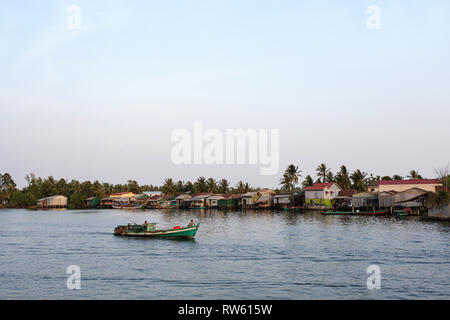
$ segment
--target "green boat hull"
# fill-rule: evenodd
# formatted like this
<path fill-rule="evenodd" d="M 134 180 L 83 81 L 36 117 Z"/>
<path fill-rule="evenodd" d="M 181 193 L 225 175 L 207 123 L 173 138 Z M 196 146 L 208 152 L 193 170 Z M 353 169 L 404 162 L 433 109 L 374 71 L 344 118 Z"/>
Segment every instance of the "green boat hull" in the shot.
<path fill-rule="evenodd" d="M 195 226 L 176 229 L 159 230 L 151 231 L 139 231 L 139 232 L 123 230 L 121 233 L 117 232 L 114 234 L 118 235 L 132 237 L 141 237 L 164 238 L 194 238 L 198 229 L 200 224 L 195 225 Z"/>
<path fill-rule="evenodd" d="M 322 212 L 323 215 L 384 215 L 389 213 L 389 210 L 378 210 L 374 212 L 372 211 L 362 211 L 358 212 L 344 211 L 330 211 Z"/>
<path fill-rule="evenodd" d="M 407 216 L 411 215 L 407 212 L 402 210 L 399 210 L 394 212 L 397 216 Z"/>
<path fill-rule="evenodd" d="M 320 213 L 323 215 L 352 215 L 355 214 L 350 211 L 334 211 L 336 212 L 331 211 L 328 211 Z"/>

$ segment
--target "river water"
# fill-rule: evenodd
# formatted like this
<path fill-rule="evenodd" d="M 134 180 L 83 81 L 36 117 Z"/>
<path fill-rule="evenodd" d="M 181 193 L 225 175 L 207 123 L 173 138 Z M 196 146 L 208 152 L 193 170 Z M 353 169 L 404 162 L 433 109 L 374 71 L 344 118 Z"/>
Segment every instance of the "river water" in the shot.
<path fill-rule="evenodd" d="M 1 209 L 0 214 L 0 299 L 450 299 L 450 222 L 425 222 L 416 217 L 400 218 L 360 216 L 323 216 L 315 212 L 239 212 L 156 210 L 123 211 L 119 210 L 39 211 L 16 209 Z M 154 239 L 131 239 L 113 235 L 114 226 L 127 223 L 131 220 L 138 223 L 157 222 L 161 228 L 187 224 L 192 217 L 201 224 L 194 241 Z M 81 290 L 68 290 L 66 283 L 69 276 L 66 272 L 69 265 L 78 265 L 81 271 Z M 378 265 L 381 272 L 380 289 L 369 290 L 367 286 L 367 268 L 371 265 Z"/>

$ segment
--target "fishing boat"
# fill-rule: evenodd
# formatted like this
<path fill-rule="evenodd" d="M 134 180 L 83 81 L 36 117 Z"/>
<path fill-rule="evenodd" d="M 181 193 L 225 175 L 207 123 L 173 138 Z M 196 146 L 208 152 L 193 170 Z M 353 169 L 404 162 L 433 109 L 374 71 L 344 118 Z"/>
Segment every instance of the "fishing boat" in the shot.
<path fill-rule="evenodd" d="M 138 209 L 142 208 L 142 205 L 137 203 L 136 203 L 118 204 L 116 203 L 112 205 L 113 210 L 114 209 Z"/>
<path fill-rule="evenodd" d="M 366 211 L 354 212 L 355 215 L 384 215 L 390 213 L 390 210 L 378 210 L 376 211 Z"/>
<path fill-rule="evenodd" d="M 190 226 L 184 227 L 176 226 L 171 229 L 157 229 L 156 223 L 141 224 L 143 225 L 135 224 L 121 225 L 117 226 L 114 230 L 114 234 L 117 235 L 135 237 L 144 237 L 167 238 L 194 238 L 197 231 L 199 227 L 200 223 Z"/>
<path fill-rule="evenodd" d="M 283 210 L 286 211 L 291 211 L 289 210 L 295 211 L 299 211 L 300 209 L 300 207 L 299 206 L 295 206 L 293 207 L 284 207 Z"/>
<path fill-rule="evenodd" d="M 411 209 L 409 208 L 404 208 L 406 209 L 399 210 L 395 210 L 394 213 L 395 215 L 400 216 L 409 216 L 411 213 Z"/>
<path fill-rule="evenodd" d="M 326 211 L 321 213 L 323 215 L 354 215 L 354 213 L 350 211 Z"/>

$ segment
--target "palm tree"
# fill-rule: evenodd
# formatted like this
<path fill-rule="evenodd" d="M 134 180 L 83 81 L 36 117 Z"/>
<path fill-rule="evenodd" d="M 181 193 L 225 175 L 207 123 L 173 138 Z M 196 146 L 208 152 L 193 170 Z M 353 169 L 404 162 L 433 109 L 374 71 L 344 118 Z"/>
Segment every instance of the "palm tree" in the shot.
<path fill-rule="evenodd" d="M 313 185 L 314 183 L 313 178 L 309 175 L 308 174 L 305 178 L 305 179 L 302 183 L 302 187 L 305 188 Z"/>
<path fill-rule="evenodd" d="M 359 191 L 366 191 L 367 189 L 366 183 L 365 179 L 367 175 L 367 173 L 363 172 L 358 169 L 352 173 L 350 177 L 354 184 L 351 186 Z"/>
<path fill-rule="evenodd" d="M 335 177 L 331 171 L 329 172 L 328 172 L 326 176 L 326 180 L 324 181 L 329 182 L 335 182 Z"/>
<path fill-rule="evenodd" d="M 321 180 L 321 182 L 325 182 L 326 180 L 327 175 L 330 170 L 328 169 L 324 163 L 323 163 L 319 165 L 316 170 L 317 175 Z"/>
<path fill-rule="evenodd" d="M 368 184 L 373 182 L 380 181 L 381 179 L 381 177 L 379 176 L 373 176 L 372 172 L 369 177 L 366 179 L 366 183 Z"/>
<path fill-rule="evenodd" d="M 191 181 L 189 181 L 185 183 L 184 189 L 185 191 L 183 192 L 194 193 L 194 186 Z"/>
<path fill-rule="evenodd" d="M 335 178 L 336 183 L 342 188 L 342 189 L 347 190 L 351 188 L 351 183 L 348 170 L 347 169 L 345 165 L 340 166 L 340 170 L 337 174 Z"/>
<path fill-rule="evenodd" d="M 415 170 L 411 170 L 409 173 L 409 175 L 407 177 L 410 179 L 423 179 L 423 177 L 418 173 L 419 172 Z"/>
<path fill-rule="evenodd" d="M 140 188 L 138 182 L 134 180 L 128 180 L 128 185 L 127 183 L 128 191 L 132 192 L 136 194 L 140 193 Z"/>
<path fill-rule="evenodd" d="M 202 176 L 197 179 L 197 180 L 194 184 L 194 189 L 196 193 L 207 192 L 207 186 L 205 177 Z"/>
<path fill-rule="evenodd" d="M 292 189 L 292 181 L 290 176 L 286 173 L 282 176 L 284 177 L 280 179 L 281 190 L 287 191 L 291 191 Z"/>
<path fill-rule="evenodd" d="M 209 178 L 206 183 L 207 187 L 207 192 L 210 193 L 217 193 L 218 190 L 216 180 L 212 178 Z"/>
<path fill-rule="evenodd" d="M 299 167 L 292 164 L 288 166 L 284 173 L 289 179 L 291 186 L 292 184 L 292 189 L 294 189 L 299 180 L 299 179 L 301 171 L 297 168 Z"/>
<path fill-rule="evenodd" d="M 177 191 L 177 193 L 181 193 L 185 192 L 185 186 L 183 181 L 179 180 L 178 180 L 175 185 L 175 187 Z"/>
<path fill-rule="evenodd" d="M 173 195 L 177 194 L 177 191 L 174 183 L 172 178 L 166 178 L 162 187 L 162 190 L 164 194 L 169 195 Z"/>
<path fill-rule="evenodd" d="M 219 188 L 221 193 L 228 193 L 229 191 L 229 181 L 228 183 L 227 179 L 221 179 L 220 183 L 219 184 Z"/>
<path fill-rule="evenodd" d="M 235 191 L 238 193 L 246 193 L 252 190 L 252 189 L 248 183 L 245 183 L 245 184 L 241 181 L 239 181 L 236 186 Z"/>

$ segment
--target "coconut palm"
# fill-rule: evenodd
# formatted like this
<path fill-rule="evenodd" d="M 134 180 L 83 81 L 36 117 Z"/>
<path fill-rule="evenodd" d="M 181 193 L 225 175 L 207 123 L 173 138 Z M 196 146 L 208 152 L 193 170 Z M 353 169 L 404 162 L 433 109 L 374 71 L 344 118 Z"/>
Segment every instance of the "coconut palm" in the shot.
<path fill-rule="evenodd" d="M 284 177 L 280 179 L 281 190 L 287 191 L 291 191 L 293 186 L 292 182 L 292 178 L 286 173 L 282 176 Z"/>
<path fill-rule="evenodd" d="M 330 171 L 326 174 L 326 177 L 325 182 L 335 182 L 335 178 L 334 174 Z"/>
<path fill-rule="evenodd" d="M 219 184 L 219 189 L 221 193 L 228 193 L 229 191 L 229 185 L 230 185 L 227 179 L 221 179 L 220 183 Z"/>
<path fill-rule="evenodd" d="M 313 178 L 309 175 L 308 174 L 305 178 L 305 179 L 302 183 L 302 187 L 305 188 L 313 185 L 314 183 Z"/>
<path fill-rule="evenodd" d="M 244 193 L 245 186 L 243 182 L 241 181 L 240 181 L 236 184 L 236 188 L 235 188 L 237 193 Z"/>
<path fill-rule="evenodd" d="M 294 189 L 299 180 L 301 170 L 298 169 L 298 166 L 291 164 L 286 169 L 284 174 L 288 177 L 292 186 L 292 189 Z"/>
<path fill-rule="evenodd" d="M 347 169 L 345 165 L 341 165 L 340 170 L 337 174 L 335 178 L 336 183 L 342 188 L 342 189 L 347 190 L 351 188 L 351 183 L 348 170 Z"/>
<path fill-rule="evenodd" d="M 175 187 L 177 191 L 177 193 L 181 193 L 185 192 L 185 186 L 183 181 L 179 180 L 175 183 Z"/>
<path fill-rule="evenodd" d="M 352 187 L 358 190 L 359 191 L 365 191 L 367 190 L 366 181 L 365 181 L 367 174 L 368 173 L 362 172 L 359 168 L 352 173 L 350 177 L 353 183 Z"/>
<path fill-rule="evenodd" d="M 206 178 L 202 176 L 197 179 L 197 180 L 194 184 L 194 189 L 196 193 L 207 192 L 208 187 L 207 189 Z"/>
<path fill-rule="evenodd" d="M 251 191 L 251 188 L 249 184 L 248 183 L 244 183 L 241 181 L 239 181 L 236 186 L 235 191 L 238 193 L 245 193 Z"/>
<path fill-rule="evenodd" d="M 176 186 L 175 185 L 172 178 L 166 178 L 162 187 L 162 190 L 164 194 L 169 195 L 173 195 L 177 194 Z"/>
<path fill-rule="evenodd" d="M 316 169 L 316 173 L 318 177 L 319 177 L 321 182 L 325 182 L 326 180 L 327 175 L 330 170 L 328 169 L 324 163 L 321 163 Z"/>
<path fill-rule="evenodd" d="M 214 178 L 209 178 L 206 183 L 207 187 L 207 192 L 212 193 L 217 193 L 218 189 L 217 184 Z"/>
<path fill-rule="evenodd" d="M 407 177 L 410 179 L 423 179 L 423 177 L 418 173 L 419 172 L 415 170 L 411 170 L 409 173 L 409 175 Z"/>

